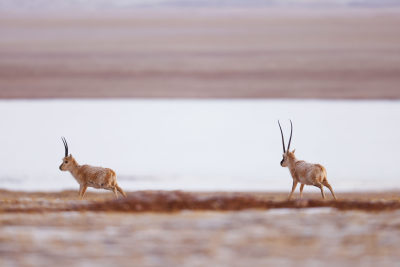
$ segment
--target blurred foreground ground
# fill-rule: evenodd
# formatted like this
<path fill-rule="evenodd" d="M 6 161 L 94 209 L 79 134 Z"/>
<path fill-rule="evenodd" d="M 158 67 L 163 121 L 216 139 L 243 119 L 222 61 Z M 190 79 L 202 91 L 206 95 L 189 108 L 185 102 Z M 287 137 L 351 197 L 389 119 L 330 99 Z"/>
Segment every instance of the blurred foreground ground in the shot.
<path fill-rule="evenodd" d="M 0 243 L 0 265 L 5 266 L 90 266 L 94 265 L 115 266 L 259 266 L 284 264 L 286 266 L 349 266 L 353 265 L 366 266 L 396 266 L 400 260 L 400 209 L 393 209 L 389 211 L 343 210 L 328 207 L 295 209 L 248 209 L 237 211 L 216 211 L 218 207 L 200 211 L 186 210 L 171 212 L 133 212 L 97 211 L 44 212 L 53 207 L 77 206 L 94 204 L 115 207 L 115 203 L 135 201 L 143 204 L 148 199 L 161 199 L 170 204 L 179 197 L 201 201 L 209 199 L 220 199 L 221 203 L 245 199 L 244 203 L 252 203 L 251 200 L 285 202 L 286 193 L 189 193 L 169 191 L 152 191 L 130 192 L 127 200 L 113 200 L 111 193 L 100 194 L 89 193 L 85 201 L 76 201 L 76 192 L 67 191 L 58 193 L 21 193 L 1 190 Z M 400 196 L 398 192 L 380 193 L 346 193 L 338 194 L 342 202 L 360 201 L 358 202 L 400 203 Z M 15 207 L 23 209 L 32 205 L 43 207 L 41 211 L 19 211 L 5 212 L 5 208 Z M 318 194 L 307 194 L 304 199 L 312 201 L 320 199 Z"/>
<path fill-rule="evenodd" d="M 147 9 L 116 13 L 90 13 L 70 12 L 64 13 L 0 14 L 0 98 L 64 98 L 140 97 L 217 98 L 263 98 L 400 99 L 400 66 L 400 12 L 399 8 L 387 9 L 354 8 L 325 10 L 313 9 L 304 9 L 291 10 L 262 8 L 258 9 L 190 9 Z"/>

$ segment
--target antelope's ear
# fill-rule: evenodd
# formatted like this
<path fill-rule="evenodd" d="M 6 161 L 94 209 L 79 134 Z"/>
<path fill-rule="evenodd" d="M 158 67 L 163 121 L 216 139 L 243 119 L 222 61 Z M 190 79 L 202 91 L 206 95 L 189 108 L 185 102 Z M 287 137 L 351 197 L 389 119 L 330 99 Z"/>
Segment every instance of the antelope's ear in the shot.
<path fill-rule="evenodd" d="M 72 158 L 72 154 L 68 154 L 70 155 L 68 156 Z"/>
<path fill-rule="evenodd" d="M 292 151 L 293 155 L 295 153 L 295 149 L 293 149 Z"/>

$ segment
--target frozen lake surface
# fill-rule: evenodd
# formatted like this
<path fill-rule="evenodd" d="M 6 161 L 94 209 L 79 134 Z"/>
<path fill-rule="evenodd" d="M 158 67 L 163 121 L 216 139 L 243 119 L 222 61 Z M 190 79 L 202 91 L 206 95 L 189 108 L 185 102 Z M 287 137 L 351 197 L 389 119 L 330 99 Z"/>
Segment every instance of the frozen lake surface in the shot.
<path fill-rule="evenodd" d="M 230 100 L 64 100 L 4 101 L 0 102 L 0 121 L 1 129 L 0 148 L 0 187 L 5 189 L 47 191 L 52 190 L 77 189 L 78 185 L 69 173 L 61 172 L 58 168 L 64 153 L 64 148 L 60 137 L 65 136 L 69 144 L 70 150 L 80 164 L 98 165 L 112 168 L 117 172 L 119 183 L 125 190 L 157 189 L 265 191 L 289 191 L 292 182 L 289 171 L 279 165 L 282 149 L 277 119 L 280 119 L 288 140 L 290 130 L 289 117 L 294 122 L 293 146 L 299 159 L 321 163 L 327 168 L 329 181 L 337 191 L 363 190 L 383 190 L 400 189 L 400 175 L 398 167 L 398 157 L 400 129 L 400 101 L 368 101 Z M 308 187 L 305 191 L 319 191 L 315 188 Z"/>

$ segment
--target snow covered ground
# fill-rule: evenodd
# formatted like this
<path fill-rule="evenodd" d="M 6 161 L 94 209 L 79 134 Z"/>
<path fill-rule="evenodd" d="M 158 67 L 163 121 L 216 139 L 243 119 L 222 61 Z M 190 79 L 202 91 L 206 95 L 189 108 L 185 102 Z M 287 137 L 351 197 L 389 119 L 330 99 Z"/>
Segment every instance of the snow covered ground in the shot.
<path fill-rule="evenodd" d="M 266 191 L 290 190 L 291 180 L 288 170 L 280 167 L 282 148 L 277 119 L 280 119 L 288 140 L 290 131 L 289 117 L 293 121 L 294 129 L 292 148 L 296 149 L 298 158 L 323 164 L 327 168 L 329 181 L 337 191 L 368 190 L 388 190 L 400 188 L 399 172 L 397 167 L 399 144 L 397 140 L 400 133 L 400 103 L 396 101 L 361 101 L 265 100 L 61 100 L 15 101 L 2 100 L 0 104 L 0 122 L 1 128 L 0 149 L 0 183 L 2 188 L 16 190 L 52 190 L 77 189 L 77 184 L 69 173 L 61 172 L 58 167 L 64 154 L 64 148 L 60 137 L 65 136 L 69 144 L 70 152 L 82 164 L 100 165 L 112 168 L 117 172 L 120 185 L 126 190 L 156 189 Z"/>

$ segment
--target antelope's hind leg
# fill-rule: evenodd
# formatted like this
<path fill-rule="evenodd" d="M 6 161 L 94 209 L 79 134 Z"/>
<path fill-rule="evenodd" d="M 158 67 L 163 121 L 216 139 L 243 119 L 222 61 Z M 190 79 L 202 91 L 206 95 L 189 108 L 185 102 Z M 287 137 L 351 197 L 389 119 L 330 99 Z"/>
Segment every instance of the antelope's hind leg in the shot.
<path fill-rule="evenodd" d="M 116 198 L 118 198 L 117 188 L 115 187 L 113 187 L 112 190 L 114 193 Z"/>
<path fill-rule="evenodd" d="M 115 186 L 119 193 L 126 198 L 127 197 L 125 193 L 122 189 L 122 188 L 118 186 L 118 184 L 115 185 L 117 186 Z"/>
<path fill-rule="evenodd" d="M 332 194 L 333 197 L 336 201 L 337 199 L 333 190 L 331 186 L 326 179 L 321 183 L 328 188 Z"/>
<path fill-rule="evenodd" d="M 319 188 L 320 188 L 322 197 L 325 201 L 325 196 L 323 188 L 323 185 L 320 183 L 314 185 Z"/>
<path fill-rule="evenodd" d="M 305 184 L 301 184 L 300 187 L 300 199 L 302 199 L 303 193 L 303 189 Z"/>

